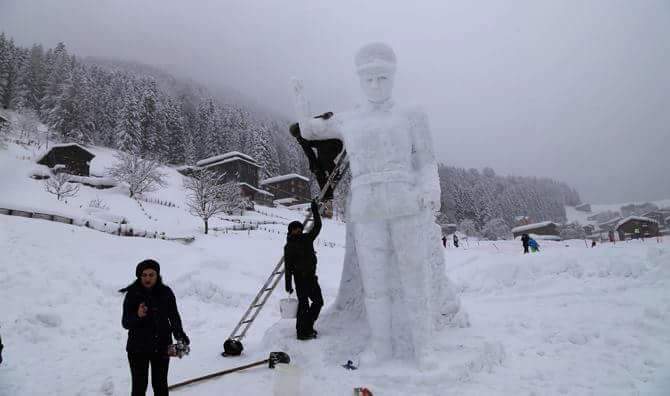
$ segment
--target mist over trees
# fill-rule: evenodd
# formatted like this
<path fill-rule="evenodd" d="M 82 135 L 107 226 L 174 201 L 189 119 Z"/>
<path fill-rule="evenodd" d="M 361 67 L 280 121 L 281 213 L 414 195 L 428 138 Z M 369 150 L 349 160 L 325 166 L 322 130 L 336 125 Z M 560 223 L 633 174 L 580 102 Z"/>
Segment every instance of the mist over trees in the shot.
<path fill-rule="evenodd" d="M 177 79 L 153 67 L 126 62 L 101 59 L 80 59 L 69 53 L 63 42 L 47 50 L 38 44 L 23 49 L 2 33 L 0 37 L 0 107 L 15 109 L 25 114 L 34 114 L 54 131 L 59 140 L 115 148 L 130 155 L 170 164 L 192 164 L 201 159 L 231 151 L 240 151 L 254 157 L 263 168 L 261 178 L 290 173 L 309 174 L 307 161 L 301 149 L 287 131 L 289 121 L 267 113 L 246 108 L 216 96 L 199 84 Z M 462 228 L 485 234 L 492 239 L 505 237 L 518 216 L 527 216 L 533 221 L 549 220 L 563 222 L 567 220 L 564 205 L 574 205 L 580 202 L 578 193 L 566 184 L 545 178 L 498 176 L 488 167 L 481 171 L 440 165 L 439 173 L 442 190 L 442 207 L 438 222 L 460 224 Z M 337 191 L 334 205 L 337 212 L 343 212 L 349 180 L 346 176 Z"/>
<path fill-rule="evenodd" d="M 476 229 L 500 236 L 502 221 L 513 228 L 516 216 L 528 216 L 532 222 L 549 220 L 560 222 L 566 221 L 565 205 L 575 205 L 580 203 L 579 193 L 567 184 L 546 178 L 506 176 L 499 176 L 490 168 L 484 168 L 481 172 L 476 169 L 466 169 L 443 165 L 438 168 L 442 192 L 441 222 L 459 224 L 466 220 L 472 220 Z"/>
<path fill-rule="evenodd" d="M 251 154 L 262 166 L 266 177 L 292 172 L 306 173 L 307 163 L 299 147 L 287 133 L 288 122 L 277 117 L 226 103 L 195 83 L 178 82 L 172 77 L 153 68 L 128 63 L 87 59 L 82 61 L 69 52 L 63 43 L 45 50 L 41 45 L 34 45 L 30 48 L 19 47 L 2 33 L 0 37 L 0 106 L 21 111 L 32 111 L 64 141 L 105 146 L 171 164 L 192 164 L 201 159 L 233 150 Z"/>

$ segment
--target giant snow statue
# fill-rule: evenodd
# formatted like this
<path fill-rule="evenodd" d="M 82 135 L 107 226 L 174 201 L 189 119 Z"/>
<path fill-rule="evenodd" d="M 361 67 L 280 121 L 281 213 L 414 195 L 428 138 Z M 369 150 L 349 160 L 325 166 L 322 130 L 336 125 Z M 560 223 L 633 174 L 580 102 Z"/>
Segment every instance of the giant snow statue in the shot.
<path fill-rule="evenodd" d="M 430 353 L 432 334 L 450 324 L 465 325 L 467 318 L 460 308 L 460 302 L 446 276 L 444 258 L 440 240 L 441 231 L 434 218 L 440 207 L 440 187 L 427 118 L 421 110 L 400 108 L 391 98 L 396 69 L 396 54 L 387 44 L 373 43 L 361 48 L 355 56 L 355 66 L 365 99 L 363 104 L 349 112 L 328 113 L 313 119 L 300 81 L 293 80 L 300 131 L 303 138 L 310 140 L 339 139 L 343 141 L 349 159 L 352 178 L 347 207 L 347 234 L 345 259 L 337 300 L 322 322 L 322 326 L 369 326 L 369 336 L 364 343 L 360 359 L 361 365 L 370 365 L 394 358 L 411 358 L 422 367 Z"/>

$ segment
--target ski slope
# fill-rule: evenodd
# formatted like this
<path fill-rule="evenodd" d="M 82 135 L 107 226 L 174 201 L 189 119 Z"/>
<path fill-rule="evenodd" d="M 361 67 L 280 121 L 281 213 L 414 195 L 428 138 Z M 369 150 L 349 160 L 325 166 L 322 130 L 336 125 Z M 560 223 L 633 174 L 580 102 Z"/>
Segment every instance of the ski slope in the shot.
<path fill-rule="evenodd" d="M 183 207 L 171 208 L 149 203 L 143 204 L 153 219 L 149 219 L 121 188 L 98 190 L 82 186 L 78 197 L 65 204 L 43 191 L 42 182 L 26 177 L 33 165 L 30 150 L 11 144 L 0 152 L 0 181 L 3 186 L 2 205 L 32 207 L 84 216 L 88 200 L 98 197 L 108 203 L 110 212 L 128 218 L 131 224 L 197 238 L 189 245 L 169 241 L 115 236 L 72 225 L 0 215 L 0 324 L 5 360 L 0 367 L 0 395 L 128 395 L 130 378 L 125 351 L 126 332 L 120 325 L 123 296 L 116 291 L 133 280 L 136 262 L 149 257 L 159 260 L 165 282 L 174 290 L 192 348 L 190 356 L 171 362 L 170 383 L 266 358 L 270 350 L 286 350 L 300 374 L 301 395 L 350 395 L 354 386 L 368 386 L 378 395 L 560 395 L 670 394 L 670 240 L 633 241 L 587 248 L 583 241 L 541 242 L 541 253 L 523 256 L 519 241 L 478 242 L 462 240 L 462 249 L 445 248 L 448 276 L 456 284 L 470 319 L 470 327 L 446 330 L 435 339 L 434 368 L 422 373 L 398 360 L 349 372 L 340 367 L 348 358 L 357 361 L 341 332 L 359 332 L 359 322 L 344 330 L 317 326 L 320 338 L 306 343 L 294 340 L 293 322 L 279 319 L 278 300 L 285 295 L 279 288 L 244 340 L 245 354 L 236 358 L 220 358 L 223 342 L 281 255 L 287 223 L 303 217 L 301 212 L 260 207 L 264 214 L 249 212 L 240 218 L 216 220 L 214 227 L 224 227 L 240 221 L 277 221 L 255 231 L 202 234 L 200 221 L 187 214 Z M 173 392 L 180 395 L 272 394 L 279 373 L 259 367 Z M 316 248 L 319 259 L 318 272 L 327 307 L 335 298 L 341 269 L 345 228 L 342 223 L 326 220 Z M 183 206 L 180 175 L 169 168 L 169 186 L 153 195 Z M 113 156 L 110 150 L 98 149 L 92 167 L 105 168 Z"/>

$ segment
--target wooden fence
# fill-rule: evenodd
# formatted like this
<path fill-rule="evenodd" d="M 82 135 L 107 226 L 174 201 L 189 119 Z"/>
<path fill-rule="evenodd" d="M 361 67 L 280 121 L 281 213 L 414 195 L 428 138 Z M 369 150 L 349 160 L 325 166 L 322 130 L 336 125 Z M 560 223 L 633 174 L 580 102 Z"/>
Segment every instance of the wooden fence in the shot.
<path fill-rule="evenodd" d="M 40 212 L 34 212 L 22 210 L 5 208 L 0 208 L 0 214 L 51 221 L 83 227 L 113 235 L 132 237 L 138 237 L 176 241 L 189 244 L 194 241 L 195 237 L 169 237 L 163 232 L 154 231 L 149 233 L 147 230 L 134 229 L 131 225 L 108 222 L 92 219 L 81 220 L 77 221 L 73 218 L 52 214 Z"/>

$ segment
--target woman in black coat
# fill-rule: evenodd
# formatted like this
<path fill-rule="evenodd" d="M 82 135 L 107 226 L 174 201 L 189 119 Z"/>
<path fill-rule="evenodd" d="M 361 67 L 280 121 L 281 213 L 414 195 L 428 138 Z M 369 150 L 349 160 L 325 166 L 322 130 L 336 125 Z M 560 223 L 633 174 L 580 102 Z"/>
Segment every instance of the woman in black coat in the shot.
<path fill-rule="evenodd" d="M 132 396 L 140 396 L 145 395 L 148 383 L 148 371 L 151 364 L 152 388 L 156 396 L 168 395 L 167 377 L 169 364 L 168 347 L 173 342 L 172 335 L 178 340 L 188 345 L 190 341 L 183 330 L 180 316 L 177 308 L 175 296 L 170 288 L 162 283 L 159 264 L 155 261 L 149 259 L 139 263 L 136 268 L 136 279 L 131 285 L 119 291 L 126 293 L 123 306 L 122 326 L 128 330 L 128 339 L 126 348 L 131 372 L 132 384 Z"/>

